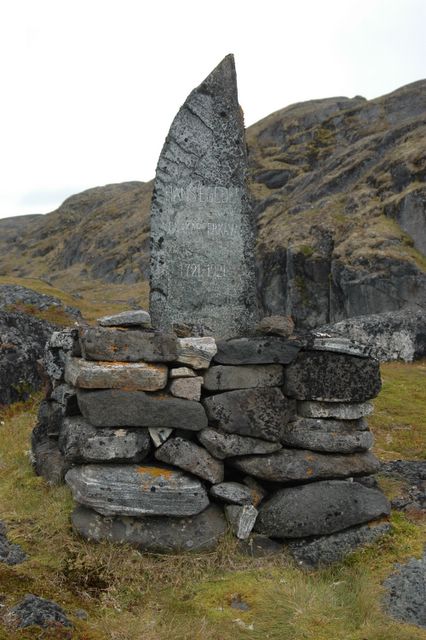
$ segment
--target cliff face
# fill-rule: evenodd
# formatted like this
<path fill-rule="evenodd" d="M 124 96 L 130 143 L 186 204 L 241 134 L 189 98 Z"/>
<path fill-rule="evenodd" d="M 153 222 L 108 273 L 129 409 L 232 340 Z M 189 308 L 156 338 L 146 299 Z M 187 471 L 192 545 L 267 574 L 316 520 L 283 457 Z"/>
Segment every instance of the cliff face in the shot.
<path fill-rule="evenodd" d="M 265 312 L 292 314 L 298 326 L 312 327 L 354 316 L 410 308 L 426 308 L 426 82 L 421 80 L 375 100 L 334 98 L 295 104 L 271 115 L 247 129 L 250 169 L 250 184 L 255 204 L 258 227 L 257 256 L 259 293 Z M 131 182 L 91 189 L 67 199 L 58 210 L 46 215 L 0 220 L 0 276 L 43 278 L 68 292 L 88 294 L 103 284 L 109 289 L 121 286 L 119 302 L 127 304 L 122 298 L 147 285 L 149 264 L 149 212 L 152 183 Z"/>

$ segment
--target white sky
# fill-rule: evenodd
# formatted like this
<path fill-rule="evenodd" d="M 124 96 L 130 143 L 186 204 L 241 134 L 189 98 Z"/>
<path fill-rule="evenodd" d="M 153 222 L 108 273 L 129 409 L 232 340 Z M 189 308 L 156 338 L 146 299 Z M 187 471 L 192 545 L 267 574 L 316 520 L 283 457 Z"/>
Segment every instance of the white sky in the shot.
<path fill-rule="evenodd" d="M 235 53 L 239 83 L 239 94 L 247 125 L 293 102 L 336 95 L 376 97 L 408 83 L 426 77 L 426 0 L 216 0 L 209 2 L 197 0 L 0 0 L 0 218 L 25 213 L 44 213 L 57 207 L 68 196 L 87 188 L 113 182 L 151 179 L 170 122 L 187 95 L 229 51 Z"/>

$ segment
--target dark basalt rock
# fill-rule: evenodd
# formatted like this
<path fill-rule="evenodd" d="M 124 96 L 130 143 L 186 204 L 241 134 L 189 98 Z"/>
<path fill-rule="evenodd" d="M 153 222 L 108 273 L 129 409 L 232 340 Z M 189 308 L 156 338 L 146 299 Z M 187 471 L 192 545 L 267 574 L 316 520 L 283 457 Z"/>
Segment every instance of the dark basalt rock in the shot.
<path fill-rule="evenodd" d="M 215 365 L 208 369 L 204 376 L 203 387 L 209 391 L 221 391 L 251 388 L 278 386 L 282 386 L 284 379 L 283 365 L 275 364 L 270 365 L 232 366 Z"/>
<path fill-rule="evenodd" d="M 248 456 L 229 460 L 230 464 L 237 469 L 252 476 L 269 481 L 287 483 L 311 481 L 320 479 L 345 478 L 360 475 L 366 475 L 374 473 L 380 468 L 380 463 L 371 452 L 342 455 L 338 454 L 326 454 L 298 449 L 282 449 L 279 451 L 268 455 L 258 456 Z"/>
<path fill-rule="evenodd" d="M 294 360 L 303 344 L 303 341 L 296 339 L 286 339 L 274 336 L 266 337 L 244 337 L 217 341 L 217 353 L 214 357 L 214 361 L 220 364 L 235 365 L 258 364 L 271 364 L 275 363 L 284 364 L 288 364 Z"/>
<path fill-rule="evenodd" d="M 214 458 L 207 450 L 192 442 L 181 438 L 177 437 L 168 439 L 161 447 L 156 450 L 155 455 L 157 460 L 176 466 L 214 484 L 222 482 L 224 475 L 224 466 L 222 462 Z"/>
<path fill-rule="evenodd" d="M 388 523 L 380 522 L 372 522 L 370 523 L 350 528 L 340 532 L 325 536 L 303 539 L 288 543 L 288 548 L 295 559 L 299 564 L 308 568 L 314 568 L 333 564 L 342 560 L 350 553 L 362 546 L 372 543 L 384 535 L 390 532 L 392 526 Z"/>
<path fill-rule="evenodd" d="M 285 397 L 278 388 L 263 388 L 231 391 L 218 394 L 205 398 L 203 402 L 209 421 L 216 426 L 226 432 L 263 439 L 270 441 L 279 441 L 283 428 L 288 421 L 294 417 L 295 409 L 294 402 Z"/>
<path fill-rule="evenodd" d="M 79 406 L 84 417 L 94 426 L 113 427 L 127 426 L 142 427 L 162 427 L 177 428 L 195 431 L 201 430 L 207 426 L 207 418 L 203 406 L 197 402 L 160 394 L 146 393 L 142 391 L 106 390 L 85 391 L 79 390 L 77 394 Z"/>
<path fill-rule="evenodd" d="M 281 444 L 277 442 L 272 442 L 260 439 L 243 436 L 231 433 L 230 434 L 224 433 L 216 429 L 208 428 L 197 433 L 198 439 L 209 452 L 218 459 L 223 459 L 236 456 L 255 454 L 265 454 L 274 452 L 282 448 Z"/>
<path fill-rule="evenodd" d="M 383 583 L 388 592 L 384 599 L 384 604 L 391 616 L 399 620 L 426 628 L 426 551 L 420 559 L 413 558 L 404 564 L 397 564 L 395 568 L 397 570 Z"/>
<path fill-rule="evenodd" d="M 312 483 L 296 487 L 280 489 L 268 500 L 259 507 L 259 514 L 256 521 L 255 530 L 268 536 L 280 538 L 303 538 L 311 536 L 327 535 L 388 515 L 390 511 L 390 506 L 388 501 L 381 491 L 367 488 L 356 482 L 333 480 Z"/>
<path fill-rule="evenodd" d="M 7 535 L 6 527 L 0 520 L 0 561 L 9 565 L 14 565 L 22 563 L 26 559 L 26 555 L 20 546 L 20 545 L 12 543 L 8 540 Z"/>
<path fill-rule="evenodd" d="M 53 485 L 63 484 L 66 473 L 72 464 L 66 460 L 59 449 L 57 438 L 48 436 L 48 425 L 44 422 L 39 422 L 33 430 L 31 436 L 31 448 L 32 462 L 34 470 L 37 475 L 42 477 L 48 482 Z"/>
<path fill-rule="evenodd" d="M 303 400 L 312 400 L 338 402 L 362 402 L 377 396 L 381 388 L 381 384 L 379 364 L 376 360 L 322 351 L 305 351 L 298 354 L 297 358 L 286 368 L 284 391 L 288 396 Z"/>
<path fill-rule="evenodd" d="M 148 362 L 174 362 L 177 357 L 177 338 L 175 334 L 157 333 L 135 329 L 127 329 L 100 327 L 81 327 L 80 332 L 80 340 L 83 355 L 87 360 L 133 362 L 143 361 Z"/>
<path fill-rule="evenodd" d="M 76 464 L 98 462 L 140 462 L 146 458 L 151 448 L 151 439 L 147 429 L 140 428 L 132 429 L 116 428 L 97 428 L 88 423 L 82 416 L 64 418 L 59 435 L 59 448 L 66 461 Z"/>
<path fill-rule="evenodd" d="M 298 448 L 331 453 L 353 453 L 367 450 L 371 448 L 373 443 L 373 435 L 368 429 L 368 425 L 364 419 L 354 420 L 317 419 L 309 418 L 299 418 L 295 421 L 288 423 L 284 429 L 280 441 L 285 445 Z"/>
<path fill-rule="evenodd" d="M 200 481 L 177 470 L 152 466 L 98 464 L 74 467 L 67 472 L 65 479 L 70 488 L 76 501 L 95 510 L 103 515 L 143 516 L 148 515 L 164 515 L 181 517 L 195 515 L 207 507 L 209 503 L 206 491 Z"/>
<path fill-rule="evenodd" d="M 197 515 L 183 518 L 154 516 L 134 518 L 126 517 L 105 517 L 86 507 L 78 505 L 71 516 L 74 529 L 86 539 L 98 542 L 103 540 L 107 540 L 116 543 L 133 545 L 142 551 L 157 553 L 172 553 L 186 551 L 206 551 L 214 548 L 227 529 L 227 524 L 222 509 L 216 505 L 212 505 Z"/>
<path fill-rule="evenodd" d="M 192 326 L 193 335 L 235 336 L 250 332 L 257 320 L 256 284 L 254 259 L 255 251 L 254 217 L 246 184 L 247 156 L 243 118 L 238 101 L 235 69 L 233 56 L 228 54 L 199 87 L 192 91 L 174 119 L 158 162 L 151 209 L 151 283 L 150 310 L 154 327 L 167 331 L 175 324 Z"/>
<path fill-rule="evenodd" d="M 214 485 L 210 490 L 210 496 L 215 499 L 225 503 L 241 505 L 248 504 L 253 504 L 253 497 L 250 488 L 242 484 L 235 482 L 224 482 Z"/>
<path fill-rule="evenodd" d="M 16 622 L 17 628 L 24 628 L 36 625 L 45 628 L 60 625 L 66 627 L 71 627 L 73 626 L 67 617 L 63 609 L 56 603 L 50 600 L 38 597 L 29 593 L 21 602 L 11 609 L 10 614 L 11 619 Z"/>

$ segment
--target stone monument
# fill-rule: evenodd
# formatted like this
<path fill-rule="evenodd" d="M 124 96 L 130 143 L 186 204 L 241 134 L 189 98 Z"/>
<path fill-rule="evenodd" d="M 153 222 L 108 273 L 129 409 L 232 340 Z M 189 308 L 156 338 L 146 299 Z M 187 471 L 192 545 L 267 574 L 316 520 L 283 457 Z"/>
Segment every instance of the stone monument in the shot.
<path fill-rule="evenodd" d="M 256 286 L 254 255 L 255 234 L 252 208 L 246 182 L 247 156 L 243 117 L 238 101 L 236 75 L 233 55 L 228 55 L 198 87 L 191 93 L 173 121 L 158 162 L 151 211 L 151 287 L 150 310 L 154 328 L 169 332 L 176 324 L 190 325 L 192 335 L 223 337 L 246 335 L 252 331 L 257 319 Z"/>

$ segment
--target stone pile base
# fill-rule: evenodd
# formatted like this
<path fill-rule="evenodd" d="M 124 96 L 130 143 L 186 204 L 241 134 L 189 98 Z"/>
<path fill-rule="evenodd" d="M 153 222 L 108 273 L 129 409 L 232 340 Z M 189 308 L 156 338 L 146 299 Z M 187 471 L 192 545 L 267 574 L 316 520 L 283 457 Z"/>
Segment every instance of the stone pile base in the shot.
<path fill-rule="evenodd" d="M 46 352 L 50 386 L 33 433 L 33 449 L 36 471 L 54 482 L 64 477 L 77 503 L 72 519 L 75 530 L 86 538 L 132 544 L 143 550 L 155 552 L 211 549 L 229 526 L 239 539 L 246 539 L 254 532 L 286 543 L 297 559 L 310 565 L 334 561 L 359 544 L 370 542 L 389 528 L 380 519 L 389 514 L 389 504 L 373 479 L 380 465 L 370 449 L 374 440 L 365 419 L 381 386 L 378 362 L 368 356 L 364 348 L 344 339 L 312 334 L 301 339 L 262 335 L 217 341 L 212 338 L 184 337 L 152 331 L 145 312 L 135 312 L 101 320 L 99 326 L 55 333 Z"/>

